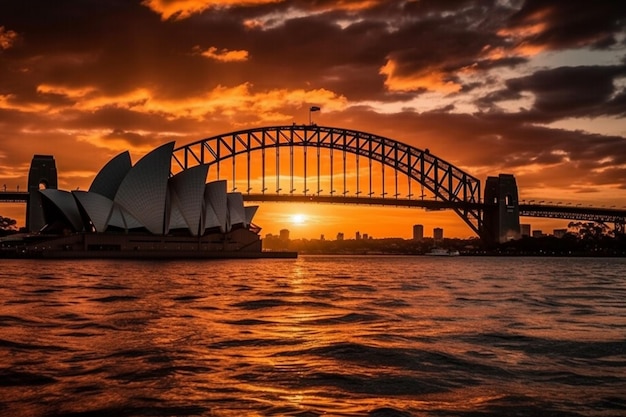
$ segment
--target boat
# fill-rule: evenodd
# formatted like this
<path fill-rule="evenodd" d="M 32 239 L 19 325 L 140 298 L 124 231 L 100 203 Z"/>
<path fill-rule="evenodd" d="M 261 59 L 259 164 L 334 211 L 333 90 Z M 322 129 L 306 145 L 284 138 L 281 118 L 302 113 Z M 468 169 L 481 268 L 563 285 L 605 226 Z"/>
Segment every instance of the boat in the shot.
<path fill-rule="evenodd" d="M 460 254 L 458 250 L 450 250 L 442 248 L 432 248 L 431 251 L 427 252 L 426 255 L 429 256 L 459 256 Z"/>

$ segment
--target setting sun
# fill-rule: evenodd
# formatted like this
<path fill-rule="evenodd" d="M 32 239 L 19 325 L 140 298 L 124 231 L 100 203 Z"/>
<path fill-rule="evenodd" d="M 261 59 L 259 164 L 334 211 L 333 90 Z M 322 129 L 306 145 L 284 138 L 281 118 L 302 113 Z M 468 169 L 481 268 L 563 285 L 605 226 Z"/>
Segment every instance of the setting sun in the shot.
<path fill-rule="evenodd" d="M 305 224 L 307 220 L 307 216 L 303 214 L 293 214 L 290 219 L 292 224 L 297 225 L 301 225 Z"/>

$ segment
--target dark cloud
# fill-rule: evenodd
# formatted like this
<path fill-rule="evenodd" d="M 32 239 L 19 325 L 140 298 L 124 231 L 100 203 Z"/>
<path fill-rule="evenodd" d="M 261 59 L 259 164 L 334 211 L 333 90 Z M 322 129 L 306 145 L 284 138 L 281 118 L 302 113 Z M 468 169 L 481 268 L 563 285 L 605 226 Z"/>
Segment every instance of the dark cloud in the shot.
<path fill-rule="evenodd" d="M 115 129 L 107 135 L 106 134 L 105 138 L 110 139 L 122 139 L 130 145 L 140 145 L 146 142 L 145 138 L 141 135 L 137 133 L 132 132 L 128 132 L 120 129 Z"/>
<path fill-rule="evenodd" d="M 622 98 L 612 99 L 612 96 L 616 93 L 615 80 L 626 75 L 626 66 L 580 66 L 578 67 L 562 67 L 549 70 L 538 71 L 530 76 L 508 80 L 507 85 L 509 92 L 498 93 L 494 98 L 498 99 L 514 97 L 520 93 L 525 91 L 533 93 L 535 97 L 532 114 L 540 115 L 543 120 L 554 120 L 567 117 L 579 117 L 598 116 L 615 113 L 615 110 L 610 110 L 605 106 L 610 102 L 614 103 L 613 109 L 620 107 L 619 103 Z"/>
<path fill-rule="evenodd" d="M 378 115 L 368 110 L 360 110 L 354 114 L 350 113 L 349 119 L 360 121 L 351 128 L 374 132 L 407 143 L 421 149 L 428 149 L 438 156 L 480 177 L 483 167 L 488 167 L 487 175 L 502 172 L 524 172 L 529 165 L 535 168 L 545 167 L 536 174 L 522 174 L 521 178 L 532 178 L 535 183 L 540 180 L 567 187 L 575 181 L 593 181 L 595 169 L 605 171 L 603 184 L 623 184 L 626 180 L 619 166 L 626 164 L 626 141 L 623 137 L 609 136 L 530 125 L 512 124 L 505 118 L 498 119 L 479 115 L 455 114 L 444 112 L 430 112 L 417 115 L 411 111 L 389 115 Z M 559 175 L 544 175 L 543 169 L 557 171 Z"/>
<path fill-rule="evenodd" d="M 400 74 L 409 74 L 431 68 L 437 68 L 453 75 L 457 70 L 470 66 L 484 60 L 480 58 L 486 46 L 495 47 L 502 44 L 502 40 L 491 28 L 474 27 L 468 26 L 466 20 L 473 14 L 472 10 L 450 15 L 446 14 L 433 16 L 407 23 L 391 36 L 389 40 L 394 46 L 389 55 L 397 60 Z"/>
<path fill-rule="evenodd" d="M 523 30 L 540 27 L 542 28 L 523 38 L 524 43 L 551 49 L 568 48 L 587 46 L 604 49 L 616 44 L 616 34 L 624 32 L 626 20 L 626 3 L 619 1 L 604 1 L 591 3 L 587 2 L 566 0 L 527 0 L 519 11 L 511 18 L 509 28 L 515 30 Z"/>

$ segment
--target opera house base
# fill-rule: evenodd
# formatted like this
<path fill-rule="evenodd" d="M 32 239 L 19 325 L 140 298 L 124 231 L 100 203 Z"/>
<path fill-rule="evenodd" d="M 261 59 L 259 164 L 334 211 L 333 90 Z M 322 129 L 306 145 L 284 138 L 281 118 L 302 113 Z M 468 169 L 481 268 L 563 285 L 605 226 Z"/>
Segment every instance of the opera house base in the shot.
<path fill-rule="evenodd" d="M 160 236 L 145 233 L 77 233 L 64 236 L 45 235 L 41 234 L 25 235 L 6 238 L 1 241 L 0 257 L 5 258 L 87 259 L 246 259 L 269 258 L 297 258 L 297 252 L 262 252 L 261 240 L 257 234 L 243 228 L 226 233 L 215 233 L 199 237 L 170 235 Z"/>

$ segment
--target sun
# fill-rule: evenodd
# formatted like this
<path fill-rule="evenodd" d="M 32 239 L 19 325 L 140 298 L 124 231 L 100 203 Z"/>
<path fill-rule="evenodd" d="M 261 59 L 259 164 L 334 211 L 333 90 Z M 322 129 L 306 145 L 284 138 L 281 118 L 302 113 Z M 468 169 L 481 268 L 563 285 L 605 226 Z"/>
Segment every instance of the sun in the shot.
<path fill-rule="evenodd" d="M 306 215 L 302 214 L 293 214 L 291 217 L 291 223 L 295 225 L 302 225 L 306 223 L 307 217 Z"/>

